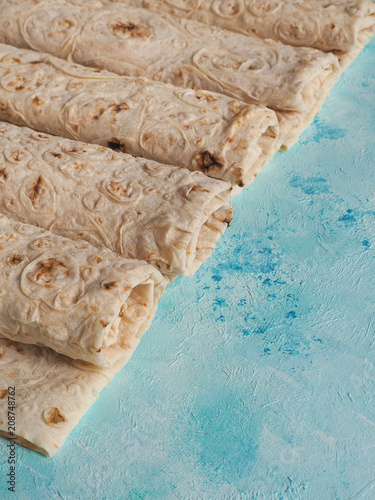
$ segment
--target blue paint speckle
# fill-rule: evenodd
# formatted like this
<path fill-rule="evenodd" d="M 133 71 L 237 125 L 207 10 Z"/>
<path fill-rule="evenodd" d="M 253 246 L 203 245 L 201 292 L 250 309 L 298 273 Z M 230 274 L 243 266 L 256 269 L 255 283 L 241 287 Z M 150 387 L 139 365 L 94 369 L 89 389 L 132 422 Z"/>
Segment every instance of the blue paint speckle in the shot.
<path fill-rule="evenodd" d="M 288 318 L 296 318 L 297 316 L 296 312 L 294 311 L 289 311 L 286 315 L 285 317 Z"/>
<path fill-rule="evenodd" d="M 363 240 L 362 243 L 362 245 L 368 248 L 370 247 L 370 244 L 369 240 Z"/>
<path fill-rule="evenodd" d="M 322 140 L 338 140 L 343 138 L 347 136 L 347 130 L 339 127 L 334 127 L 325 121 L 316 116 L 314 123 L 315 124 L 316 132 L 313 137 L 313 141 L 320 144 Z"/>
<path fill-rule="evenodd" d="M 243 330 L 243 336 L 246 337 L 250 335 L 250 331 L 248 330 Z"/>
<path fill-rule="evenodd" d="M 222 281 L 222 276 L 218 275 L 213 275 L 212 278 L 213 281 L 218 282 Z"/>
<path fill-rule="evenodd" d="M 338 220 L 338 221 L 342 222 L 353 223 L 357 222 L 357 220 L 355 216 L 353 215 L 353 211 L 352 209 L 348 209 L 345 214 L 341 216 Z"/>
<path fill-rule="evenodd" d="M 325 194 L 330 192 L 330 188 L 327 182 L 327 180 L 321 177 L 317 177 L 303 178 L 297 175 L 295 175 L 290 182 L 290 185 L 294 188 L 298 188 L 302 190 L 306 194 L 310 195 L 314 195 Z"/>
<path fill-rule="evenodd" d="M 260 335 L 266 333 L 267 329 L 266 331 L 266 328 L 262 327 L 259 327 L 255 329 L 254 332 L 255 334 Z"/>
<path fill-rule="evenodd" d="M 228 304 L 227 304 L 225 299 L 217 297 L 218 298 L 214 299 L 213 304 L 214 305 L 213 310 L 215 311 L 219 308 L 224 307 L 228 307 Z"/>

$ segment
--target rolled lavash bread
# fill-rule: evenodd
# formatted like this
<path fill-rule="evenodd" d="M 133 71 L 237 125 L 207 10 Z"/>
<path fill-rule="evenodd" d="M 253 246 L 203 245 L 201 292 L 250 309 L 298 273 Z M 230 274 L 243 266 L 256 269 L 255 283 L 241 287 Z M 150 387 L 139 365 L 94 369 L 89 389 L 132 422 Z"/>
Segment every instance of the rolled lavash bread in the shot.
<path fill-rule="evenodd" d="M 106 387 L 115 375 L 124 366 L 139 343 L 139 337 L 134 337 L 129 342 L 129 347 L 125 356 L 120 359 L 109 369 L 100 369 L 88 363 L 71 359 L 47 348 L 13 342 L 8 339 L 0 338 L 0 434 L 14 439 L 18 444 L 52 457 L 60 448 L 70 433 L 99 396 L 99 392 Z M 8 388 L 16 388 L 14 412 L 16 416 L 15 435 L 9 434 L 8 421 Z M 94 428 L 89 431 L 95 433 Z"/>
<path fill-rule="evenodd" d="M 106 249 L 100 250 L 83 241 L 75 242 L 31 225 L 18 223 L 1 214 L 0 219 L 0 326 L 1 336 L 19 342 L 45 346 L 72 358 L 83 360 L 104 368 L 113 365 L 117 360 L 127 356 L 127 352 L 135 337 L 140 337 L 149 326 L 155 312 L 157 302 L 167 282 L 155 268 L 142 261 L 126 259 Z"/>
<path fill-rule="evenodd" d="M 135 157 L 100 146 L 88 144 L 48 135 L 0 121 L 0 212 L 16 220 L 38 226 L 74 240 L 84 239 L 98 248 L 106 247 L 128 258 L 145 260 L 165 274 L 191 276 L 208 257 L 232 219 L 232 209 L 230 202 L 231 184 L 210 178 L 199 172 L 159 164 L 153 161 Z"/>
<path fill-rule="evenodd" d="M 114 376 L 126 363 L 138 344 L 140 338 L 134 337 L 129 340 L 129 345 L 125 356 L 120 359 L 109 369 L 100 369 L 88 363 L 63 356 L 50 349 L 38 346 L 22 344 L 0 337 L 0 435 L 14 439 L 16 443 L 52 457 L 60 448 L 70 433 L 99 396 L 99 392 L 106 387 Z M 15 388 L 15 407 L 12 412 L 15 416 L 15 431 L 8 427 L 8 388 Z M 90 429 L 90 433 L 95 437 L 95 429 Z"/>
<path fill-rule="evenodd" d="M 356 49 L 361 42 L 361 37 L 366 36 L 368 32 L 375 25 L 375 3 L 371 0 L 308 0 L 304 1 L 298 0 L 111 0 L 115 2 L 138 7 L 143 7 L 158 12 L 166 12 L 179 17 L 186 17 L 239 33 L 277 40 L 290 45 L 314 47 L 326 51 L 336 50 L 345 51 Z"/>
<path fill-rule="evenodd" d="M 267 164 L 279 147 L 278 124 L 275 112 L 265 107 L 241 102 L 220 94 L 179 88 L 169 85 L 140 78 L 122 77 L 108 72 L 77 65 L 45 54 L 0 44 L 0 119 L 48 133 L 111 147 L 116 150 L 174 165 L 202 171 L 211 177 L 223 179 L 241 187 L 247 185 Z"/>
<path fill-rule="evenodd" d="M 74 0 L 23 0 L 15 2 L 0 0 L 0 42 L 23 48 L 45 52 L 81 64 L 107 70 L 121 75 L 145 77 L 182 87 L 219 92 L 246 102 L 265 105 L 273 109 L 297 111 L 307 111 L 314 106 L 321 93 L 322 86 L 338 69 L 338 59 L 332 54 L 305 47 L 295 47 L 271 40 L 264 40 L 251 36 L 246 36 L 186 19 L 119 4 L 114 5 L 104 1 L 77 4 Z"/>
<path fill-rule="evenodd" d="M 301 133 L 311 124 L 315 117 L 319 112 L 325 100 L 329 95 L 330 91 L 337 82 L 340 77 L 359 55 L 374 35 L 375 31 L 375 23 L 372 27 L 359 34 L 358 44 L 357 48 L 349 51 L 335 51 L 339 64 L 339 69 L 327 79 L 321 87 L 321 91 L 313 107 L 309 110 L 301 112 L 295 111 L 277 111 L 277 116 L 279 121 L 280 131 L 280 139 L 282 143 L 281 149 L 284 150 L 290 149 L 297 141 Z"/>

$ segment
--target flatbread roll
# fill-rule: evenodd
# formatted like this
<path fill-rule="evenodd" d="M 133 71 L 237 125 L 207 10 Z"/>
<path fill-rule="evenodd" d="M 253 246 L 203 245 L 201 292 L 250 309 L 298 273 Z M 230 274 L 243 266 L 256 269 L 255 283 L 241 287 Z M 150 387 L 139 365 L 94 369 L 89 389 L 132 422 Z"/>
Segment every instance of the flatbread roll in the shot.
<path fill-rule="evenodd" d="M 295 111 L 307 111 L 313 107 L 327 78 L 339 68 L 335 55 L 304 47 L 295 47 L 278 42 L 247 36 L 182 18 L 178 19 L 165 13 L 161 14 L 120 4 L 109 4 L 105 1 L 78 5 L 74 0 L 22 0 L 16 1 L 0 0 L 0 42 L 23 48 L 45 52 L 81 64 L 111 71 L 120 75 L 141 76 L 182 87 L 219 92 L 245 102 L 265 105 L 273 109 Z"/>
<path fill-rule="evenodd" d="M 134 337 L 140 337 L 149 326 L 155 312 L 157 302 L 165 286 L 163 277 L 155 268 L 142 261 L 126 259 L 106 249 L 98 250 L 85 241 L 75 242 L 31 225 L 18 223 L 0 214 L 0 328 L 1 336 L 18 342 L 46 346 L 71 358 L 83 360 L 104 368 L 112 366 L 118 359 L 125 357 Z M 31 188 L 36 197 L 40 188 L 36 185 Z"/>
<path fill-rule="evenodd" d="M 279 120 L 280 130 L 280 139 L 282 143 L 281 149 L 285 151 L 291 148 L 297 141 L 303 132 L 313 121 L 315 117 L 319 112 L 334 85 L 336 84 L 340 77 L 355 60 L 371 39 L 375 32 L 375 25 L 359 36 L 359 44 L 357 48 L 353 50 L 345 52 L 335 52 L 339 62 L 339 70 L 326 79 L 322 86 L 320 95 L 317 99 L 315 104 L 310 110 L 302 112 L 288 111 L 278 111 L 277 114 Z"/>
<path fill-rule="evenodd" d="M 48 133 L 111 147 L 116 150 L 174 165 L 202 171 L 211 177 L 220 178 L 244 188 L 269 162 L 279 145 L 278 122 L 274 111 L 262 106 L 247 104 L 216 93 L 177 88 L 171 85 L 130 77 L 122 77 L 108 72 L 77 65 L 45 54 L 0 44 L 0 119 Z"/>
<path fill-rule="evenodd" d="M 361 39 L 375 24 L 375 3 L 371 0 L 210 0 L 114 0 L 112 2 L 146 8 L 158 12 L 166 12 L 179 17 L 185 17 L 244 34 L 277 40 L 289 45 L 313 47 L 326 51 L 336 50 L 345 51 L 356 49 L 361 44 Z"/>
<path fill-rule="evenodd" d="M 201 173 L 166 165 L 116 152 L 101 146 L 82 143 L 37 132 L 0 121 L 0 212 L 13 219 L 38 226 L 74 240 L 84 239 L 98 248 L 106 247 L 128 258 L 145 260 L 165 274 L 191 276 L 208 257 L 232 219 L 232 209 L 230 202 L 231 184 L 210 178 Z"/>
<path fill-rule="evenodd" d="M 16 343 L 0 337 L 0 435 L 15 439 L 15 443 L 52 457 L 60 448 L 70 433 L 99 396 L 99 392 L 106 387 L 118 371 L 124 366 L 139 343 L 139 337 L 133 337 L 129 342 L 126 354 L 109 369 L 100 369 L 87 363 L 71 359 L 46 348 Z M 15 401 L 15 407 L 12 412 L 15 416 L 15 431 L 8 426 L 8 388 L 15 388 L 15 400 L 9 400 L 11 404 Z"/>

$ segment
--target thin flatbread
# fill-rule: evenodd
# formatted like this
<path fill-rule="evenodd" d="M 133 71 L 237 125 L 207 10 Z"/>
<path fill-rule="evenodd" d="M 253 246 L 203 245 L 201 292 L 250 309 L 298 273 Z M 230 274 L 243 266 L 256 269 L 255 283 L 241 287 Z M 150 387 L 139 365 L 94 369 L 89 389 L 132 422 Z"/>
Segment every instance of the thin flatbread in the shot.
<path fill-rule="evenodd" d="M 339 68 L 335 55 L 306 47 L 295 47 L 271 40 L 265 40 L 232 32 L 183 18 L 179 19 L 165 13 L 158 13 L 121 4 L 109 4 L 104 1 L 78 5 L 74 0 L 22 0 L 18 1 L 0 0 L 0 42 L 19 47 L 48 53 L 80 64 L 110 71 L 119 75 L 142 76 L 181 87 L 218 92 L 249 103 L 261 104 L 274 109 L 290 111 L 307 111 L 314 106 L 324 83 Z"/>
<path fill-rule="evenodd" d="M 375 25 L 364 32 L 360 34 L 357 48 L 353 50 L 345 52 L 336 51 L 335 53 L 339 62 L 339 70 L 329 78 L 326 81 L 322 87 L 320 95 L 315 104 L 309 111 L 299 112 L 277 111 L 280 127 L 280 137 L 282 141 L 281 149 L 285 151 L 291 148 L 297 141 L 302 133 L 313 121 L 315 117 L 319 112 L 323 104 L 330 92 L 341 76 L 354 61 L 365 47 L 370 41 L 374 35 L 375 31 Z"/>
<path fill-rule="evenodd" d="M 165 274 L 191 276 L 208 257 L 232 219 L 232 209 L 230 202 L 231 184 L 208 177 L 202 173 L 160 164 L 153 161 L 134 157 L 99 146 L 48 135 L 0 121 L 0 212 L 16 220 L 41 227 L 59 235 L 76 240 L 84 239 L 98 248 L 105 247 L 128 258 L 145 260 Z"/>
<path fill-rule="evenodd" d="M 124 3 L 131 6 L 142 7 L 158 12 L 165 12 L 180 17 L 185 17 L 239 33 L 277 40 L 289 45 L 313 47 L 326 51 L 338 50 L 343 51 L 356 50 L 361 44 L 361 39 L 375 24 L 375 3 L 371 0 L 245 0 L 112 0 L 116 3 Z"/>
<path fill-rule="evenodd" d="M 19 342 L 49 347 L 55 351 L 75 359 L 80 359 L 104 368 L 110 367 L 126 355 L 133 338 L 140 337 L 149 326 L 154 315 L 157 302 L 165 286 L 164 278 L 154 267 L 142 261 L 126 259 L 106 249 L 100 251 L 85 241 L 75 242 L 31 225 L 16 222 L 0 214 L 0 326 L 1 336 Z"/>
<path fill-rule="evenodd" d="M 123 77 L 101 70 L 84 67 L 45 54 L 0 44 L 0 119 L 55 135 L 107 146 L 120 151 L 166 163 L 204 172 L 211 177 L 220 178 L 242 187 L 250 183 L 268 163 L 279 147 L 278 121 L 275 112 L 265 107 L 241 102 L 220 94 L 181 88 L 140 78 Z"/>
<path fill-rule="evenodd" d="M 106 387 L 114 376 L 126 363 L 141 339 L 134 337 L 129 344 L 126 356 L 122 358 L 110 369 L 102 370 L 84 362 L 71 359 L 46 348 L 16 343 L 0 337 L 0 435 L 7 436 L 21 445 L 48 456 L 53 456 L 60 448 L 70 433 L 99 396 L 99 392 Z M 15 433 L 8 425 L 8 389 L 14 387 L 16 392 L 14 400 L 10 400 L 11 404 L 15 401 Z"/>

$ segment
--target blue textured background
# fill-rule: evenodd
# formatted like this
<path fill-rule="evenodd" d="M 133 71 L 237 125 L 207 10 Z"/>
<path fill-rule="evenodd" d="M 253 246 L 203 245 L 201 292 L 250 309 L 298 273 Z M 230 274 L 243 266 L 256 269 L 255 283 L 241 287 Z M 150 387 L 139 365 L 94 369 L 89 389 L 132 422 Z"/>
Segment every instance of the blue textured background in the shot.
<path fill-rule="evenodd" d="M 318 118 L 289 153 L 278 154 L 256 182 L 234 201 L 235 219 L 212 257 L 192 280 L 176 280 L 162 299 L 155 322 L 126 368 L 120 373 L 52 460 L 18 446 L 17 495 L 7 495 L 4 478 L 7 471 L 5 441 L 0 442 L 0 498 L 39 499 L 268 499 L 375 499 L 375 308 L 374 304 L 375 196 L 375 40 L 340 80 Z"/>

